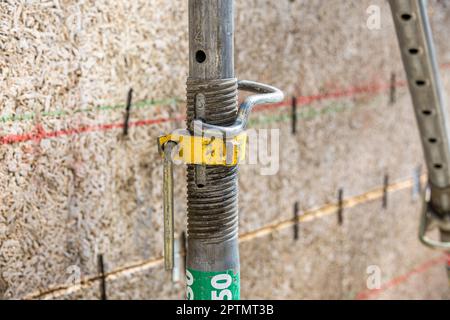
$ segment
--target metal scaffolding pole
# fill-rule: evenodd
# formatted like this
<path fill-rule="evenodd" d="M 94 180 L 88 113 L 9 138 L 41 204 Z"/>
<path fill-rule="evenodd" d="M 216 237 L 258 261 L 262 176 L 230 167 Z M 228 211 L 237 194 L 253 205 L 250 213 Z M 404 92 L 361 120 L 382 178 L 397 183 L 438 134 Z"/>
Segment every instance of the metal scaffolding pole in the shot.
<path fill-rule="evenodd" d="M 411 94 L 424 152 L 429 178 L 429 186 L 426 193 L 424 207 L 419 234 L 421 241 L 429 247 L 444 249 L 450 249 L 450 151 L 448 111 L 440 76 L 427 10 L 427 0 L 389 0 L 391 7 L 404 66 L 407 75 L 409 88 Z M 437 240 L 429 238 L 425 233 L 433 227 L 438 227 L 441 234 L 441 239 Z"/>
<path fill-rule="evenodd" d="M 238 227 L 238 164 L 244 159 L 247 136 L 245 131 L 251 109 L 258 104 L 281 102 L 284 94 L 278 89 L 268 85 L 244 80 L 238 81 L 234 76 L 234 41 L 233 0 L 189 0 L 189 76 L 187 80 L 187 130 L 178 130 L 158 138 L 159 153 L 164 157 L 164 252 L 166 269 L 172 269 L 174 264 L 174 231 L 173 175 L 172 164 L 176 160 L 187 164 L 187 215 L 188 225 L 187 256 L 186 269 L 187 299 L 204 300 L 236 300 L 240 298 Z M 238 89 L 253 92 L 238 108 Z"/>
<path fill-rule="evenodd" d="M 238 167 L 199 165 L 189 164 L 187 169 L 188 211 L 187 283 L 187 299 L 239 299 L 239 275 L 238 218 Z M 218 126 L 230 126 L 235 122 L 238 108 L 237 95 L 237 80 L 234 76 L 234 0 L 189 0 L 189 77 L 187 81 L 187 126 L 192 132 L 192 123 L 194 119 Z"/>

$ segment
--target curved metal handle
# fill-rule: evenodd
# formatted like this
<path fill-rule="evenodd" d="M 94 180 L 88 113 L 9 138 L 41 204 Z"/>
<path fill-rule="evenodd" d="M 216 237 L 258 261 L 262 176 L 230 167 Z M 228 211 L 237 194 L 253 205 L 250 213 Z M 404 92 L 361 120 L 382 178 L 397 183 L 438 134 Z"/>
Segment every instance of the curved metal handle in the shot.
<path fill-rule="evenodd" d="M 232 125 L 227 127 L 214 125 L 206 123 L 200 120 L 194 120 L 193 122 L 194 128 L 201 128 L 204 134 L 208 135 L 208 130 L 212 135 L 214 131 L 229 137 L 233 137 L 244 131 L 247 125 L 250 112 L 255 105 L 280 102 L 284 99 L 284 95 L 282 91 L 272 86 L 251 81 L 245 80 L 239 80 L 237 89 L 256 93 L 258 94 L 250 96 L 240 105 L 236 120 Z"/>
<path fill-rule="evenodd" d="M 450 250 L 450 242 L 441 241 L 432 239 L 426 236 L 427 231 L 432 228 L 433 224 L 436 223 L 437 218 L 432 215 L 434 215 L 433 210 L 430 204 L 430 190 L 428 186 L 425 191 L 422 211 L 422 215 L 420 220 L 419 231 L 419 240 L 425 245 L 431 248 L 435 249 L 439 249 Z"/>
<path fill-rule="evenodd" d="M 164 224 L 164 254 L 165 270 L 172 270 L 174 266 L 174 201 L 173 196 L 174 192 L 173 173 L 172 150 L 176 147 L 176 143 L 170 141 L 165 144 L 163 149 L 164 155 L 163 180 L 163 210 L 164 214 L 163 218 Z"/>

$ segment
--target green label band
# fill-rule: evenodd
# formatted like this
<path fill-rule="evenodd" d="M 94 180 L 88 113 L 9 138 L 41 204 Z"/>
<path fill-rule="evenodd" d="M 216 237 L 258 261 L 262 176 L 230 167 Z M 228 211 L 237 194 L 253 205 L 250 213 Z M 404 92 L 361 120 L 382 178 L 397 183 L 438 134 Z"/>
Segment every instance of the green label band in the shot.
<path fill-rule="evenodd" d="M 239 273 L 235 273 L 232 269 L 219 272 L 204 272 L 190 269 L 186 269 L 186 281 L 187 285 L 186 292 L 186 296 L 187 300 L 240 300 L 240 282 Z"/>

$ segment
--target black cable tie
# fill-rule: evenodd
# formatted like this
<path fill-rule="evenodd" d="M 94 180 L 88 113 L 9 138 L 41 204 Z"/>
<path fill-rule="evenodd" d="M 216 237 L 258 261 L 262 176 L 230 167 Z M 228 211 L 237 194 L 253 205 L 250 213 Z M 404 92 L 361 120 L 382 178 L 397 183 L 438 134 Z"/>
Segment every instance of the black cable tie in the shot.
<path fill-rule="evenodd" d="M 337 214 L 338 220 L 338 224 L 341 225 L 343 224 L 343 190 L 341 187 L 338 192 L 338 209 Z"/>
<path fill-rule="evenodd" d="M 107 300 L 106 287 L 106 279 L 105 272 L 103 255 L 99 253 L 98 258 L 98 271 L 100 275 L 100 292 L 101 300 Z"/>
<path fill-rule="evenodd" d="M 126 136 L 128 135 L 129 121 L 131 108 L 132 102 L 132 96 L 133 90 L 134 89 L 130 88 L 127 95 L 126 111 L 125 114 L 123 130 L 123 135 Z"/>
<path fill-rule="evenodd" d="M 388 201 L 388 192 L 389 180 L 389 176 L 390 175 L 386 174 L 384 176 L 383 190 L 382 205 L 383 210 L 384 209 L 387 209 Z"/>
<path fill-rule="evenodd" d="M 299 217 L 299 204 L 300 203 L 296 202 L 294 204 L 293 214 L 294 212 L 294 223 L 293 228 L 294 236 L 294 240 L 298 240 L 299 236 L 299 222 L 300 224 Z"/>
<path fill-rule="evenodd" d="M 391 74 L 390 85 L 390 105 L 395 104 L 396 100 L 396 75 L 393 71 Z"/>
<path fill-rule="evenodd" d="M 296 131 L 297 125 L 297 99 L 294 95 L 292 98 L 291 121 L 292 121 L 292 134 L 295 135 L 297 130 Z"/>

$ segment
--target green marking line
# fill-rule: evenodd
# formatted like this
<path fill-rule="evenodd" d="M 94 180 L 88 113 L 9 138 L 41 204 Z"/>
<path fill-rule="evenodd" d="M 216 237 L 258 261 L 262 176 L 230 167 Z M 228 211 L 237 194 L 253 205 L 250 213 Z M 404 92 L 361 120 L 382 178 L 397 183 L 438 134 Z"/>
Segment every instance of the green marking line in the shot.
<path fill-rule="evenodd" d="M 340 113 L 349 110 L 363 107 L 368 104 L 356 104 L 343 102 L 337 103 L 335 102 L 325 107 L 319 108 L 308 105 L 303 105 L 297 113 L 297 118 L 307 120 L 315 118 L 323 115 Z M 99 111 L 111 111 L 125 108 L 125 105 L 111 105 L 107 106 L 101 106 L 89 108 L 79 109 L 72 111 L 59 110 L 41 113 L 41 117 L 61 117 L 79 113 Z M 291 114 L 284 112 L 277 115 L 264 116 L 260 116 L 255 119 L 250 119 L 250 125 L 261 124 L 267 124 L 275 122 L 281 122 L 291 120 Z M 161 105 L 166 105 L 176 103 L 184 100 L 178 98 L 169 98 L 171 99 L 151 100 L 145 100 L 133 104 L 133 109 L 144 109 L 152 106 Z M 0 123 L 14 122 L 21 121 L 32 120 L 36 117 L 36 113 L 26 113 L 21 115 L 7 115 L 0 117 Z M 375 96 L 371 101 L 381 99 L 381 96 Z"/>
<path fill-rule="evenodd" d="M 46 112 L 42 112 L 41 115 L 43 117 L 61 117 L 71 115 L 69 114 L 85 113 L 97 111 L 112 111 L 120 109 L 125 109 L 124 103 L 119 105 L 112 105 L 102 106 L 87 108 L 77 109 L 72 111 L 68 110 L 58 110 Z M 144 100 L 133 104 L 132 107 L 135 109 L 141 109 L 153 106 L 160 105 L 165 105 L 179 102 L 182 99 L 176 98 L 169 98 L 171 99 L 153 100 Z M 32 120 L 38 115 L 34 112 L 17 115 L 11 114 L 0 117 L 0 122 L 4 123 L 9 122 L 14 122 Z"/>
<path fill-rule="evenodd" d="M 125 104 L 119 104 L 117 105 L 110 105 L 93 107 L 70 110 L 58 110 L 39 113 L 43 117 L 55 117 L 55 118 L 67 116 L 74 114 L 101 111 L 111 111 L 125 109 Z M 184 101 L 183 99 L 176 97 L 157 100 L 145 100 L 137 102 L 132 105 L 133 109 L 143 109 L 158 105 L 166 105 Z M 17 114 L 8 114 L 0 117 L 0 123 L 27 121 L 35 119 L 37 115 L 36 111 L 31 113 Z M 307 105 L 303 105 L 301 109 L 309 109 L 306 115 L 305 111 L 301 111 L 298 115 L 305 119 L 316 117 L 319 111 L 319 114 L 336 113 L 335 109 L 331 111 L 325 109 L 314 110 Z"/>

